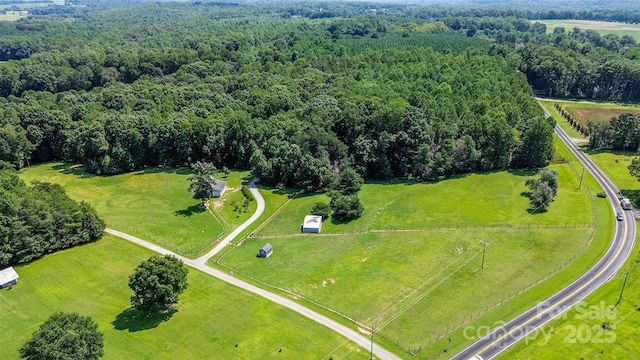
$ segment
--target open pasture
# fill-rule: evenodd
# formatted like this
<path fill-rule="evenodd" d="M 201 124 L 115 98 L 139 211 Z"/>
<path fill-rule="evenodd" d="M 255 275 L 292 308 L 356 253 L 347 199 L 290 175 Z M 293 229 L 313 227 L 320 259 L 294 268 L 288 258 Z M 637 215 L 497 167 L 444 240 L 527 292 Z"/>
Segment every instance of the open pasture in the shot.
<path fill-rule="evenodd" d="M 70 197 L 78 201 L 85 201 L 92 205 L 106 222 L 108 227 L 123 231 L 160 245 L 168 249 L 186 256 L 195 257 L 207 251 L 214 243 L 217 237 L 223 235 L 223 228 L 212 215 L 200 206 L 200 201 L 192 198 L 188 190 L 189 169 L 148 169 L 120 175 L 108 176 L 98 176 L 83 172 L 81 168 L 58 163 L 48 163 L 39 165 L 23 170 L 20 175 L 25 182 L 44 181 L 62 185 Z M 245 173 L 233 173 L 230 187 L 246 175 Z M 228 197 L 236 193 L 230 189 Z"/>
<path fill-rule="evenodd" d="M 192 269 L 189 273 L 187 290 L 181 295 L 176 312 L 171 315 L 159 315 L 148 318 L 129 308 L 130 290 L 127 285 L 128 277 L 140 262 L 152 255 L 150 251 L 108 235 L 98 242 L 56 253 L 30 264 L 16 268 L 20 276 L 19 283 L 10 290 L 0 290 L 0 301 L 2 308 L 0 315 L 0 354 L 2 359 L 18 359 L 18 350 L 44 320 L 56 311 L 75 312 L 90 316 L 99 324 L 99 331 L 104 333 L 105 359 L 264 359 L 340 358 L 355 359 L 368 358 L 368 352 L 354 345 L 332 331 L 290 310 Z"/>
<path fill-rule="evenodd" d="M 577 225 L 583 226 L 592 223 L 592 211 L 576 212 L 571 210 L 588 208 L 589 201 L 585 192 L 579 189 L 579 180 L 567 165 L 560 164 L 551 166 L 558 171 L 561 185 L 558 195 L 546 212 L 536 212 L 529 207 L 528 188 L 524 184 L 528 177 L 534 176 L 536 172 L 507 172 L 477 173 L 432 183 L 409 182 L 369 183 L 364 185 L 359 194 L 364 210 L 362 217 L 348 223 L 337 222 L 331 219 L 323 223 L 322 233 L 329 234 L 363 232 L 374 230 L 389 230 L 490 227 Z M 296 198 L 289 203 L 257 233 L 264 236 L 278 236 L 298 234 L 304 217 L 309 214 L 315 202 L 330 202 L 325 194 L 312 194 Z"/>
<path fill-rule="evenodd" d="M 560 193 L 545 213 L 531 213 L 524 182 L 530 174 L 502 172 L 478 174 L 432 183 L 372 183 L 364 185 L 359 195 L 365 208 L 362 218 L 345 224 L 325 221 L 321 234 L 300 234 L 300 222 L 316 201 L 328 201 L 324 195 L 301 196 L 290 201 L 252 238 L 246 239 L 220 259 L 223 265 L 270 285 L 286 289 L 341 313 L 365 325 L 374 325 L 382 336 L 404 348 L 426 346 L 433 339 L 515 293 L 535 283 L 568 264 L 581 252 L 594 235 L 592 206 L 584 187 L 579 190 L 579 179 L 566 163 L 551 166 L 560 172 Z M 274 246 L 274 254 L 265 260 L 256 258 L 257 250 L 267 241 Z M 488 243 L 485 269 L 481 271 L 483 242 Z M 484 294 L 480 298 L 469 294 Z"/>

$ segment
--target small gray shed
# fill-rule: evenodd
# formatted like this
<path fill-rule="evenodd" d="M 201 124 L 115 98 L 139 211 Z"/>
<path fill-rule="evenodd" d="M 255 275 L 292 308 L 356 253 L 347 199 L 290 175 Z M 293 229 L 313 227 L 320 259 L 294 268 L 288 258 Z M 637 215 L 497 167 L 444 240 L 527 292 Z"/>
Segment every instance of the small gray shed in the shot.
<path fill-rule="evenodd" d="M 211 194 L 210 194 L 212 198 L 216 198 L 220 197 L 224 194 L 227 189 L 227 182 L 219 180 L 215 180 L 215 183 L 211 182 Z"/>
<path fill-rule="evenodd" d="M 269 242 L 262 247 L 260 249 L 257 256 L 263 258 L 269 257 L 273 252 L 273 247 Z"/>

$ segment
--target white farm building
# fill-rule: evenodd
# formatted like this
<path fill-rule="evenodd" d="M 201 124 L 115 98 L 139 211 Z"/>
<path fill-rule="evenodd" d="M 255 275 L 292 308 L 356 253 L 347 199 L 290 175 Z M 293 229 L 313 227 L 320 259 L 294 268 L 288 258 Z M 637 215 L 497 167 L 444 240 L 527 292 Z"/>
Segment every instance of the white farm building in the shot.
<path fill-rule="evenodd" d="M 305 233 L 320 233 L 321 228 L 322 224 L 322 216 L 314 215 L 309 215 L 305 216 L 304 221 L 302 225 L 302 232 Z"/>

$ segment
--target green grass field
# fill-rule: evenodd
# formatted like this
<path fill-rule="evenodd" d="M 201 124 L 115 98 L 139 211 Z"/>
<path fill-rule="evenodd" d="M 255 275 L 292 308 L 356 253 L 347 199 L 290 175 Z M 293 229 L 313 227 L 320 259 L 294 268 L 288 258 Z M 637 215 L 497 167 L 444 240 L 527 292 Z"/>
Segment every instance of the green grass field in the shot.
<path fill-rule="evenodd" d="M 130 292 L 127 281 L 135 266 L 153 253 L 122 240 L 108 236 L 98 242 L 60 252 L 46 257 L 33 263 L 16 268 L 20 276 L 19 283 L 10 290 L 0 290 L 0 335 L 0 358 L 5 359 L 18 359 L 18 350 L 44 320 L 56 311 L 75 312 L 90 316 L 98 323 L 100 331 L 104 333 L 105 359 L 267 359 L 338 358 L 361 359 L 368 358 L 369 353 L 322 326 L 293 312 L 238 288 L 228 285 L 190 268 L 188 289 L 181 296 L 178 311 L 169 318 L 160 315 L 149 319 L 141 319 L 138 313 L 129 309 Z"/>
<path fill-rule="evenodd" d="M 244 222 L 255 212 L 257 205 L 255 200 L 249 202 L 247 209 L 242 206 L 246 198 L 241 191 L 241 186 L 248 185 L 250 173 L 247 170 L 242 172 L 235 172 L 231 173 L 227 176 L 222 173 L 219 174 L 219 179 L 227 182 L 228 189 L 222 197 L 218 199 L 212 199 L 209 201 L 210 209 L 213 213 L 218 221 L 223 225 L 227 233 Z"/>
<path fill-rule="evenodd" d="M 347 223 L 335 222 L 331 219 L 323 223 L 322 233 L 330 234 L 386 229 L 390 230 L 450 227 L 464 227 L 546 225 L 585 225 L 591 222 L 591 213 L 575 214 L 568 210 L 575 208 L 581 208 L 586 205 L 584 192 L 576 191 L 578 184 L 574 188 L 564 187 L 548 211 L 534 215 L 530 213 L 529 199 L 524 195 L 528 190 L 524 183 L 528 177 L 535 175 L 535 172 L 522 172 L 518 171 L 471 174 L 457 178 L 431 183 L 409 183 L 405 182 L 389 183 L 371 183 L 364 185 L 359 194 L 364 210 L 363 215 L 360 219 Z M 304 217 L 309 214 L 315 202 L 329 202 L 328 196 L 321 194 L 298 197 L 289 203 L 285 210 L 272 219 L 258 234 L 265 236 L 278 236 L 298 234 Z M 553 168 L 558 170 L 561 183 L 575 177 L 568 167 L 560 165 Z"/>
<path fill-rule="evenodd" d="M 500 356 L 504 359 L 530 359 L 534 358 L 545 359 L 565 358 L 570 359 L 632 359 L 638 353 L 640 346 L 640 259 L 638 253 L 640 247 L 636 242 L 636 248 L 630 259 L 617 275 L 601 288 L 581 303 L 579 307 L 574 307 L 558 319 L 551 322 L 536 334 L 531 335 L 528 340 L 520 342 Z M 613 307 L 618 301 L 624 281 L 624 276 L 628 271 L 628 277 L 621 303 L 613 311 Z M 611 330 L 603 330 L 602 324 L 608 321 L 612 326 Z"/>
<path fill-rule="evenodd" d="M 564 27 L 566 32 L 571 31 L 576 27 L 582 30 L 594 30 L 602 35 L 609 34 L 615 34 L 621 37 L 625 35 L 630 35 L 638 41 L 640 42 L 640 24 L 631 24 L 599 21 L 577 20 L 535 20 L 538 22 L 546 24 L 548 33 L 553 33 L 554 27 Z"/>
<path fill-rule="evenodd" d="M 553 321 L 538 333 L 538 337 L 532 336 L 528 344 L 521 342 L 505 353 L 502 358 L 511 359 L 550 358 L 601 359 L 621 359 L 630 358 L 640 350 L 640 307 L 640 244 L 636 241 L 636 248 L 627 262 L 613 279 L 586 299 L 580 309 L 571 309 L 565 316 Z M 633 155 L 601 152 L 589 155 L 625 195 L 640 193 L 640 182 L 629 174 L 627 167 Z M 614 312 L 591 311 L 589 314 L 582 310 L 591 306 L 608 309 L 618 301 L 626 272 L 629 273 L 622 300 Z M 604 321 L 608 321 L 615 327 L 608 332 L 600 327 Z M 550 337 L 545 341 L 545 334 Z"/>
<path fill-rule="evenodd" d="M 579 180 L 566 164 L 553 165 L 560 173 L 561 187 L 557 198 L 545 213 L 530 214 L 524 181 L 532 174 L 502 172 L 478 174 L 432 183 L 365 184 L 359 195 L 366 210 L 361 219 L 345 224 L 326 221 L 320 235 L 300 235 L 300 223 L 316 201 L 326 201 L 325 195 L 304 196 L 291 200 L 251 238 L 229 252 L 222 260 L 223 264 L 251 277 L 291 291 L 342 313 L 366 325 L 371 324 L 381 329 L 380 334 L 403 348 L 425 346 L 434 338 L 504 298 L 539 280 L 572 259 L 593 235 L 591 205 L 584 189 L 578 189 Z M 266 260 L 255 258 L 257 251 L 266 241 L 274 245 L 274 255 Z M 485 271 L 478 273 L 481 265 L 482 241 L 490 243 Z M 490 294 L 479 299 L 468 295 L 477 293 Z M 451 309 L 434 313 L 433 308 Z M 569 224 L 577 227 L 557 227 Z"/>
<path fill-rule="evenodd" d="M 106 222 L 108 227 L 129 233 L 160 245 L 175 252 L 191 257 L 195 257 L 211 248 L 217 236 L 222 234 L 223 229 L 220 223 L 199 205 L 200 201 L 192 198 L 188 191 L 188 170 L 170 169 L 151 169 L 113 176 L 96 176 L 82 172 L 78 167 L 71 167 L 58 163 L 49 163 L 35 166 L 21 171 L 20 176 L 26 183 L 36 180 L 57 183 L 63 186 L 72 199 L 88 201 Z M 229 179 L 230 187 L 235 186 L 248 174 L 234 172 Z M 225 195 L 230 197 L 237 196 L 231 188 Z M 250 215 L 244 214 L 239 220 Z"/>

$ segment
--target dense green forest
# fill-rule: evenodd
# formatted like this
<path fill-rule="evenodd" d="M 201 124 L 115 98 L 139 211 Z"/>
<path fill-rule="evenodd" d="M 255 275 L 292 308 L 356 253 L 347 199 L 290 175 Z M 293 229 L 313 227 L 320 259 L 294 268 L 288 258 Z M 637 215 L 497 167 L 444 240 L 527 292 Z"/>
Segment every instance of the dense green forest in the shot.
<path fill-rule="evenodd" d="M 312 19 L 281 16 L 282 9 L 256 16 L 257 8 L 191 4 L 147 4 L 142 6 L 91 12 L 74 22 L 36 19 L 2 26 L 3 42 L 33 45 L 30 56 L 0 64 L 0 158 L 21 167 L 30 163 L 57 159 L 84 164 L 88 171 L 101 174 L 115 174 L 146 166 L 166 165 L 179 166 L 202 160 L 231 168 L 250 168 L 266 183 L 310 189 L 326 189 L 340 169 L 352 167 L 367 178 L 382 179 L 407 176 L 428 180 L 470 171 L 545 166 L 551 157 L 552 123 L 544 120 L 523 74 L 517 71 L 507 57 L 491 54 L 487 40 L 467 38 L 439 23 L 373 15 L 350 18 Z"/>
<path fill-rule="evenodd" d="M 0 268 L 15 264 L 29 262 L 49 253 L 102 238 L 105 225 L 91 206 L 84 202 L 78 203 L 70 199 L 60 185 L 37 182 L 30 186 L 25 185 L 7 163 L 0 162 Z"/>
<path fill-rule="evenodd" d="M 550 97 L 631 102 L 640 102 L 640 47 L 634 38 L 629 35 L 619 36 L 615 34 L 602 35 L 594 30 L 554 28 L 552 33 L 547 33 L 546 25 L 521 18 L 473 17 L 452 17 L 443 20 L 449 28 L 469 36 L 489 38 L 495 40 L 491 53 L 500 54 L 511 59 L 527 77 L 528 81 L 536 93 Z"/>

